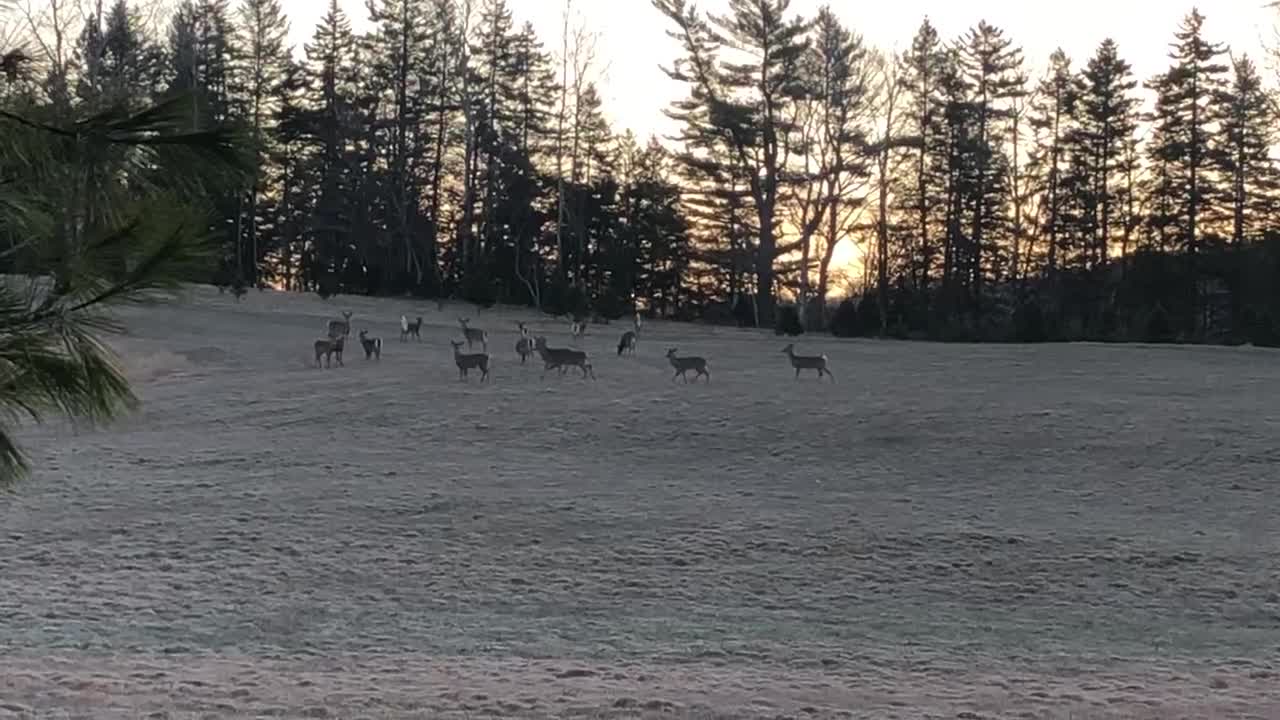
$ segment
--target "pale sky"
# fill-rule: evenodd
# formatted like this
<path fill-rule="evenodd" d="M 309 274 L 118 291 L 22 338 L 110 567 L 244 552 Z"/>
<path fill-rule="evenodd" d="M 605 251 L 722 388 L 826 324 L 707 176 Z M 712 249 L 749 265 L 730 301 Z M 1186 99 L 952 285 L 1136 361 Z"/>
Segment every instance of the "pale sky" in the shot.
<path fill-rule="evenodd" d="M 889 0 L 885 2 L 856 2 L 852 0 L 792 0 L 792 10 L 811 17 L 823 4 L 830 4 L 849 27 L 862 34 L 871 44 L 886 50 L 905 50 L 922 19 L 928 15 L 944 37 L 953 38 L 984 19 L 1003 28 L 1008 36 L 1023 47 L 1033 79 L 1039 76 L 1050 53 L 1060 45 L 1078 65 L 1084 62 L 1107 35 L 1118 41 L 1122 56 L 1132 64 L 1140 83 L 1168 67 L 1167 47 L 1180 20 L 1196 3 L 1165 0 L 932 0 Z M 630 128 L 643 138 L 653 133 L 668 134 L 675 130 L 661 112 L 684 92 L 666 78 L 658 65 L 670 63 L 679 50 L 664 32 L 671 26 L 648 0 L 574 0 L 575 12 L 598 37 L 600 84 L 607 113 L 616 129 Z M 1267 0 L 1202 0 L 1198 5 L 1207 18 L 1206 31 L 1210 40 L 1228 43 L 1236 53 L 1247 52 L 1262 65 L 1269 81 L 1273 78 L 1269 63 L 1262 57 L 1264 44 L 1273 44 L 1275 11 L 1263 7 Z M 547 49 L 555 52 L 560 46 L 564 0 L 508 0 L 517 22 L 531 21 Z M 291 21 L 291 38 L 300 51 L 328 3 L 323 0 L 282 0 Z M 365 0 L 339 0 L 358 31 L 368 25 Z M 715 12 L 724 11 L 728 0 L 699 0 L 697 6 Z"/>

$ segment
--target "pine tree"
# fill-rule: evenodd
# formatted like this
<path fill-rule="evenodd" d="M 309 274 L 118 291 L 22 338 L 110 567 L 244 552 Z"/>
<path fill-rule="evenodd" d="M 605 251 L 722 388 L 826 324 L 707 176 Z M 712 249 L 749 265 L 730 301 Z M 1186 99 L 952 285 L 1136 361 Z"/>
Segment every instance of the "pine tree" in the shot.
<path fill-rule="evenodd" d="M 1064 232 L 1064 185 L 1063 178 L 1067 162 L 1068 140 L 1074 129 L 1073 125 L 1080 89 L 1067 55 L 1060 48 L 1050 56 L 1048 72 L 1038 85 L 1031 124 L 1037 135 L 1038 150 L 1031 153 L 1031 161 L 1039 176 L 1042 193 L 1043 230 L 1046 235 L 1045 264 L 1050 273 L 1057 271 Z"/>
<path fill-rule="evenodd" d="M 380 106 L 387 108 L 384 119 L 390 135 L 383 143 L 387 173 L 388 191 L 380 203 L 385 206 L 382 221 L 387 225 L 393 246 L 400 248 L 400 282 L 420 286 L 427 275 L 435 273 L 425 266 L 422 249 L 417 246 L 415 230 L 420 226 L 422 172 L 419 167 L 424 154 L 426 138 L 423 126 L 426 110 L 426 92 L 420 79 L 428 66 L 432 31 L 430 9 L 424 0 L 369 0 L 370 19 L 376 24 L 375 36 L 371 40 L 373 72 L 368 74 L 369 90 L 380 98 Z"/>
<path fill-rule="evenodd" d="M 918 291 L 926 291 L 939 253 L 938 240 L 945 217 L 944 209 L 946 202 L 944 100 L 939 96 L 938 83 L 947 54 L 937 31 L 927 19 L 921 25 L 902 61 L 903 69 L 902 82 L 907 95 L 909 123 L 906 132 L 914 136 L 918 144 L 914 151 L 909 178 L 901 184 L 898 205 L 900 210 L 910 214 L 917 242 L 913 257 L 914 285 Z"/>
<path fill-rule="evenodd" d="M 1158 168 L 1163 181 L 1155 190 L 1160 196 L 1152 203 L 1162 210 L 1156 224 L 1178 248 L 1194 255 L 1200 251 L 1206 234 L 1219 212 L 1222 196 L 1216 157 L 1210 144 L 1216 133 L 1216 125 L 1212 103 L 1225 92 L 1227 66 L 1220 61 L 1224 46 L 1206 41 L 1203 36 L 1204 17 L 1196 9 L 1184 19 L 1176 35 L 1176 42 L 1170 55 L 1175 65 L 1149 85 L 1157 94 L 1153 136 L 1149 148 L 1152 164 Z"/>
<path fill-rule="evenodd" d="M 1120 58 L 1114 41 L 1107 39 L 1101 45 L 1082 73 L 1082 90 L 1078 109 L 1080 129 L 1088 154 L 1088 185 L 1092 200 L 1092 217 L 1089 222 L 1093 237 L 1090 254 L 1092 262 L 1102 264 L 1108 263 L 1113 236 L 1114 220 L 1124 195 L 1124 160 L 1127 147 L 1137 129 L 1139 101 L 1131 94 L 1136 87 L 1129 64 Z"/>
<path fill-rule="evenodd" d="M 779 245 L 780 203 L 792 190 L 787 158 L 796 129 L 791 119 L 793 104 L 804 92 L 799 70 L 806 49 L 809 24 L 797 18 L 787 19 L 791 0 L 730 0 L 728 15 L 703 18 L 682 0 L 654 0 L 654 5 L 676 25 L 687 57 L 667 73 L 675 80 L 691 85 L 692 98 L 706 109 L 706 114 L 688 119 L 724 135 L 733 162 L 741 166 L 740 176 L 748 184 L 754 212 L 757 241 L 754 252 L 757 323 L 772 324 L 775 298 L 775 264 L 786 248 Z M 746 61 L 717 60 L 716 49 L 721 46 L 734 47 Z"/>
<path fill-rule="evenodd" d="M 796 192 L 801 210 L 796 222 L 801 252 L 799 292 L 803 310 L 811 296 L 817 303 L 817 318 L 825 316 L 825 300 L 830 280 L 830 267 L 836 247 L 846 234 L 851 214 L 862 209 L 876 151 L 870 138 L 877 100 L 875 89 L 883 63 L 867 49 L 861 36 L 844 27 L 829 8 L 822 8 L 815 21 L 813 41 L 805 57 L 803 77 L 807 87 L 803 103 L 807 108 L 809 133 L 812 141 L 798 148 L 805 156 L 803 167 L 809 177 L 802 192 Z M 816 289 L 810 288 L 811 242 L 816 236 L 820 241 L 817 251 L 818 276 Z"/>
<path fill-rule="evenodd" d="M 335 0 L 330 0 L 329 9 L 317 27 L 311 43 L 305 46 L 311 80 L 308 132 L 316 146 L 316 171 L 315 209 L 306 232 L 310 240 L 303 262 L 305 276 L 309 285 L 323 292 L 336 292 L 354 260 L 352 234 L 358 206 L 357 159 L 353 151 L 359 129 L 357 98 L 360 89 L 356 41 L 348 19 Z"/>
<path fill-rule="evenodd" d="M 250 285 L 259 285 L 259 266 L 262 256 L 264 233 L 279 233 L 269 215 L 270 203 L 264 199 L 278 193 L 280 189 L 277 169 L 269 163 L 276 140 L 276 125 L 281 99 L 281 85 L 286 81 L 290 59 L 286 42 L 289 26 L 278 0 L 242 0 L 239 10 L 238 45 L 243 51 L 235 70 L 239 100 L 252 138 L 255 156 L 255 170 L 244 202 L 243 223 L 246 239 L 240 264 L 247 269 L 245 280 Z"/>
<path fill-rule="evenodd" d="M 969 183 L 970 231 L 967 246 L 966 280 L 970 283 L 974 315 L 981 312 L 984 279 L 993 274 L 999 259 L 998 235 L 1006 223 L 1005 213 L 1007 169 L 1009 162 L 1004 143 L 1012 111 L 1012 102 L 1026 93 L 1021 51 L 997 28 L 983 21 L 966 36 L 961 48 L 963 68 L 971 91 L 970 101 L 973 123 L 969 161 L 966 174 Z"/>
<path fill-rule="evenodd" d="M 1271 99 L 1252 61 L 1245 55 L 1234 61 L 1230 86 L 1215 105 L 1220 132 L 1214 144 L 1226 181 L 1232 243 L 1236 245 L 1260 239 L 1266 229 L 1273 226 L 1277 205 L 1277 194 L 1280 190 L 1280 175 L 1269 152 L 1276 139 L 1275 114 Z"/>
<path fill-rule="evenodd" d="M 634 262 L 634 277 L 632 291 L 636 305 L 659 317 L 673 317 L 690 298 L 684 282 L 688 276 L 691 249 L 687 223 L 680 208 L 680 188 L 669 180 L 671 161 L 668 151 L 654 138 L 642 149 L 629 134 L 620 141 L 620 165 L 624 167 L 620 205 L 621 224 L 619 243 L 629 251 L 628 259 Z"/>
<path fill-rule="evenodd" d="M 93 15 L 86 19 L 76 53 L 82 67 L 76 90 L 79 100 L 98 110 L 124 105 L 138 107 L 146 104 L 158 92 L 163 61 L 160 49 L 146 37 L 139 14 L 124 0 L 116 0 L 102 16 Z"/>

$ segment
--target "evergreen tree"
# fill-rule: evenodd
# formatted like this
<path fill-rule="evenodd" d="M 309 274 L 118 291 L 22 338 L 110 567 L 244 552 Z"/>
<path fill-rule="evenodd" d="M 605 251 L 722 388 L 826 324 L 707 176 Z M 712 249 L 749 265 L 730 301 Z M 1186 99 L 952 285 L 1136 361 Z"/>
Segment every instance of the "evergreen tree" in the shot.
<path fill-rule="evenodd" d="M 270 162 L 276 142 L 281 86 L 287 79 L 291 60 L 286 42 L 289 26 L 278 0 L 242 0 L 239 10 L 238 45 L 243 50 L 236 68 L 236 86 L 243 115 L 252 137 L 255 156 L 254 173 L 243 201 L 242 233 L 245 238 L 238 265 L 246 269 L 245 283 L 259 285 L 258 266 L 267 247 L 263 235 L 278 235 L 279 230 L 271 216 L 269 198 L 280 192 L 279 168 Z"/>
<path fill-rule="evenodd" d="M 380 200 L 380 222 L 386 225 L 392 247 L 397 248 L 401 262 L 388 262 L 391 267 L 398 267 L 399 280 L 385 279 L 401 287 L 421 285 L 425 277 L 434 277 L 434 271 L 424 265 L 435 261 L 431 258 L 424 259 L 424 250 L 417 241 L 417 230 L 422 227 L 421 206 L 424 169 L 420 167 L 425 155 L 427 136 L 424 132 L 427 96 L 421 80 L 429 62 L 432 27 L 431 9 L 425 0 L 369 0 L 370 17 L 377 27 L 371 42 L 372 72 L 366 76 L 370 92 L 379 97 L 379 108 L 386 108 L 377 121 L 386 123 L 389 136 L 379 143 L 385 163 L 387 192 Z"/>
<path fill-rule="evenodd" d="M 1126 150 L 1136 131 L 1138 122 L 1138 100 L 1131 95 L 1137 84 L 1132 78 L 1130 65 L 1120 58 L 1115 42 L 1109 39 L 1103 42 L 1083 72 L 1079 109 L 1080 130 L 1088 156 L 1088 186 L 1091 197 L 1091 217 L 1089 222 L 1093 239 L 1090 255 L 1094 263 L 1105 264 L 1108 260 L 1113 239 L 1114 219 L 1123 199 L 1126 186 L 1124 180 Z"/>
<path fill-rule="evenodd" d="M 122 106 L 140 107 L 146 105 L 159 89 L 163 62 L 160 49 L 146 37 L 139 14 L 124 0 L 116 0 L 102 16 L 92 15 L 85 21 L 76 55 L 82 67 L 75 91 L 79 100 L 96 110 Z"/>
<path fill-rule="evenodd" d="M 1218 158 L 1211 146 L 1217 125 L 1212 105 L 1227 90 L 1226 67 L 1220 60 L 1224 47 L 1203 38 L 1204 17 L 1196 9 L 1181 24 L 1170 56 L 1174 62 L 1173 67 L 1149 85 L 1158 95 L 1149 150 L 1152 163 L 1157 167 L 1161 181 L 1154 190 L 1158 194 L 1153 203 L 1158 209 L 1155 221 L 1160 232 L 1174 247 L 1195 254 L 1199 252 L 1212 222 L 1218 215 L 1223 195 L 1219 181 Z"/>
<path fill-rule="evenodd" d="M 1246 55 L 1234 61 L 1230 86 L 1215 105 L 1220 132 L 1214 146 L 1224 173 L 1230 219 L 1230 236 L 1233 246 L 1260 239 L 1268 229 L 1274 227 L 1280 178 L 1270 150 L 1276 139 L 1275 112 L 1272 100 L 1251 60 Z"/>
<path fill-rule="evenodd" d="M 939 94 L 938 85 L 947 54 L 937 31 L 926 18 L 917 31 L 911 46 L 902 59 L 902 83 L 907 96 L 907 133 L 914 136 L 917 142 L 910 169 L 910 177 L 901 183 L 898 205 L 900 211 L 912 215 L 908 221 L 914 227 L 917 243 L 912 262 L 915 287 L 922 292 L 927 290 L 940 251 L 938 239 L 945 216 L 943 209 L 946 203 L 946 166 L 944 114 L 944 100 Z"/>
<path fill-rule="evenodd" d="M 970 284 L 974 313 L 980 313 L 984 279 L 996 275 L 1000 257 L 999 237 L 1007 222 L 1005 214 L 1007 169 L 1009 164 L 1004 142 L 1012 114 L 1012 102 L 1025 94 L 1025 77 L 1021 72 L 1022 53 L 998 28 L 981 21 L 976 28 L 970 30 L 961 48 L 962 63 L 971 92 L 970 100 L 973 125 L 966 177 L 969 187 L 970 235 L 966 244 L 967 257 L 966 280 Z"/>
<path fill-rule="evenodd" d="M 358 159 L 354 153 L 355 137 L 360 127 L 357 98 L 360 89 L 356 41 L 348 19 L 335 0 L 330 0 L 329 9 L 320 22 L 306 50 L 311 78 L 308 133 L 316 148 L 316 172 L 315 206 L 306 233 L 309 241 L 303 260 L 304 273 L 309 285 L 324 293 L 335 292 L 359 265 L 354 250 L 353 232 L 358 204 Z"/>
<path fill-rule="evenodd" d="M 786 248 L 779 245 L 780 202 L 792 189 L 792 181 L 787 169 L 789 152 L 796 132 L 791 109 L 804 90 L 799 70 L 806 49 L 809 24 L 798 18 L 787 19 L 791 0 L 730 0 L 728 15 L 703 18 L 682 0 L 654 0 L 654 5 L 676 25 L 686 57 L 667 73 L 675 80 L 691 85 L 692 99 L 705 109 L 705 115 L 688 116 L 688 108 L 680 111 L 688 121 L 722 135 L 733 162 L 741 166 L 740 176 L 748 185 L 755 215 L 755 283 L 757 323 L 772 324 L 775 292 L 775 264 Z M 716 53 L 719 46 L 730 46 L 740 53 L 732 60 L 717 60 Z"/>
<path fill-rule="evenodd" d="M 813 41 L 807 53 L 803 71 L 813 139 L 798 150 L 806 156 L 803 165 L 809 178 L 803 193 L 795 193 L 802 201 L 801 219 L 797 222 L 801 255 L 799 290 L 803 310 L 812 293 L 817 303 L 817 318 L 823 318 L 830 277 L 830 267 L 836 247 L 846 234 L 850 214 L 859 210 L 863 204 L 876 149 L 869 137 L 877 99 L 874 86 L 883 79 L 876 74 L 884 69 L 883 63 L 875 62 L 860 36 L 845 28 L 827 6 L 820 10 L 815 23 Z M 819 236 L 821 243 L 816 290 L 810 290 L 811 240 Z"/>

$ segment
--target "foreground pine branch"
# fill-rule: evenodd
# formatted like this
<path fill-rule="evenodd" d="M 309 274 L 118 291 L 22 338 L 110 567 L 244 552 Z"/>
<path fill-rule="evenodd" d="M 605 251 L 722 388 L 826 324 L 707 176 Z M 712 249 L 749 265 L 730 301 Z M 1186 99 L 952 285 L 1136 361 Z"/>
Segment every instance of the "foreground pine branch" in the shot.
<path fill-rule="evenodd" d="M 114 305 L 165 300 L 181 282 L 207 269 L 212 261 L 207 212 L 190 201 L 194 185 L 234 176 L 242 167 L 236 136 L 224 131 L 191 131 L 190 100 L 176 97 L 134 113 L 117 109 L 69 124 L 52 123 L 8 110 L 0 111 L 0 235 L 10 241 L 0 260 L 8 275 L 0 284 L 0 485 L 28 474 L 30 466 L 13 435 L 19 421 L 43 422 L 55 416 L 93 424 L 109 421 L 139 406 L 118 359 L 100 338 L 120 329 L 109 312 Z"/>

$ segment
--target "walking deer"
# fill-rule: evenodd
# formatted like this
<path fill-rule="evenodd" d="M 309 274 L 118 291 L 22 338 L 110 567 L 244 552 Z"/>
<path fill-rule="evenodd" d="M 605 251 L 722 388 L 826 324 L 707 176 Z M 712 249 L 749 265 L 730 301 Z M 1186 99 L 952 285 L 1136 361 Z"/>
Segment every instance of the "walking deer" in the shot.
<path fill-rule="evenodd" d="M 544 368 L 543 377 L 545 377 L 546 371 L 557 368 L 564 374 L 568 367 L 578 367 L 582 372 L 584 379 L 589 376 L 592 380 L 596 379 L 592 366 L 585 352 L 566 348 L 551 348 L 547 346 L 545 337 L 539 336 L 535 341 L 535 348 L 544 362 Z"/>
<path fill-rule="evenodd" d="M 705 358 L 695 356 L 685 357 L 677 357 L 677 348 L 669 348 L 666 355 L 675 372 L 672 379 L 672 383 L 677 378 L 682 378 L 687 384 L 688 380 L 686 373 L 691 370 L 696 370 L 695 383 L 698 377 L 705 376 L 709 384 L 711 378 Z"/>
<path fill-rule="evenodd" d="M 794 351 L 794 344 L 790 344 L 781 351 L 789 357 L 792 366 L 795 370 L 795 377 L 799 378 L 801 371 L 808 369 L 816 370 L 820 379 L 825 375 L 830 377 L 833 382 L 835 381 L 834 374 L 828 369 L 828 361 L 826 355 L 814 356 L 808 356 L 796 355 Z"/>

